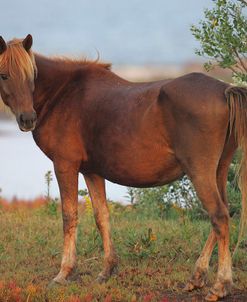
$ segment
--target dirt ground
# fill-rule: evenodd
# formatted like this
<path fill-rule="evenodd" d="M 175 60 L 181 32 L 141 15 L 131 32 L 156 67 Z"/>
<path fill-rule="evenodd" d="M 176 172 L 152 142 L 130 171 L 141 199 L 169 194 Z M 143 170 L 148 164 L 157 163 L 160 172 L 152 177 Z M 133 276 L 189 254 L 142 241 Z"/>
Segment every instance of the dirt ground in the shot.
<path fill-rule="evenodd" d="M 180 294 L 168 292 L 164 294 L 164 300 L 160 302 L 200 302 L 205 301 L 204 299 L 206 295 L 206 292 L 196 291 L 197 292 L 187 293 L 182 293 Z M 228 296 L 220 300 L 220 301 L 229 302 L 247 302 L 247 291 L 243 292 L 238 290 L 233 290 L 231 294 Z"/>

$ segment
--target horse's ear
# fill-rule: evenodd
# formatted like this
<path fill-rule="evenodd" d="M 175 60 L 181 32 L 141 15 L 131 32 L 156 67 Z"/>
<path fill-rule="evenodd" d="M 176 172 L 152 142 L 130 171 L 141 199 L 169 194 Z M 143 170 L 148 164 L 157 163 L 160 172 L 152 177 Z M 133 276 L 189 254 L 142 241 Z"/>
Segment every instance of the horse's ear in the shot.
<path fill-rule="evenodd" d="M 4 40 L 2 36 L 0 36 L 0 54 L 4 53 L 7 48 L 6 42 Z"/>
<path fill-rule="evenodd" d="M 27 52 L 28 51 L 31 49 L 33 43 L 33 39 L 31 35 L 29 33 L 23 41 L 22 42 L 23 46 Z"/>

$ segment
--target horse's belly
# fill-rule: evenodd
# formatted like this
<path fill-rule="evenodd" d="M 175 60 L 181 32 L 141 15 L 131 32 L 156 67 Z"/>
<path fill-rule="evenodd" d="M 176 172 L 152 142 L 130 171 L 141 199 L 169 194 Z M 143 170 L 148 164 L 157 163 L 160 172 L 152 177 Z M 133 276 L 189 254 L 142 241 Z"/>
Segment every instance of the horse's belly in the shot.
<path fill-rule="evenodd" d="M 101 165 L 100 174 L 105 178 L 113 182 L 123 185 L 137 187 L 145 187 L 165 184 L 177 179 L 184 174 L 179 163 L 171 152 L 166 148 L 159 150 L 151 150 L 147 151 L 143 150 L 136 152 L 124 152 L 120 154 L 116 154 L 112 158 L 108 158 L 103 161 L 103 165 Z"/>

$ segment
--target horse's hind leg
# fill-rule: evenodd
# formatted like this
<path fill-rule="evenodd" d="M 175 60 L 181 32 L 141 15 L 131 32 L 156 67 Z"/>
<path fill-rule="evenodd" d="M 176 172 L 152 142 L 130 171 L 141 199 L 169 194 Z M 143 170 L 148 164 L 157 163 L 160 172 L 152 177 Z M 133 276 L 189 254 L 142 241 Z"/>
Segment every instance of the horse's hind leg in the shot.
<path fill-rule="evenodd" d="M 196 262 L 195 266 L 194 271 L 190 279 L 187 283 L 184 289 L 187 291 L 191 291 L 195 289 L 202 288 L 205 284 L 205 283 L 207 276 L 209 265 L 209 263 L 211 256 L 213 250 L 217 241 L 217 238 L 215 233 L 213 229 L 211 231 L 206 242 L 204 247 L 199 257 Z"/>
<path fill-rule="evenodd" d="M 212 252 L 217 241 L 216 233 L 213 228 L 209 235 L 205 245 L 196 263 L 194 271 L 191 278 L 185 286 L 185 290 L 190 291 L 194 289 L 200 288 L 204 286 L 207 275 L 210 260 Z M 227 144 L 226 144 L 218 166 L 217 173 L 217 184 L 219 192 L 221 196 L 222 200 L 228 209 L 227 190 L 227 179 L 229 166 L 232 160 L 236 147 L 233 139 L 231 136 L 231 140 L 227 140 Z"/>
<path fill-rule="evenodd" d="M 222 200 L 224 204 L 228 211 L 227 185 L 227 180 L 229 167 L 231 163 L 232 159 L 237 147 L 234 139 L 233 135 L 232 135 L 225 145 L 224 150 L 219 163 L 217 171 L 217 184 Z M 217 297 L 217 290 L 215 293 L 214 288 L 209 293 L 206 298 L 209 301 L 214 301 Z M 229 278 L 226 282 L 226 287 L 231 287 L 232 283 L 231 270 L 230 272 L 231 266 L 231 256 L 229 256 L 229 267 L 230 265 L 229 274 Z M 221 247 L 223 250 L 223 244 L 220 246 L 219 244 L 219 266 L 220 268 L 220 263 L 221 257 L 220 259 Z M 218 271 L 218 275 L 217 280 L 221 278 L 219 274 L 219 269 Z M 227 251 L 230 251 L 229 250 L 229 241 L 228 244 Z M 223 269 L 221 275 L 225 273 Z M 228 256 L 228 252 L 226 254 L 226 259 Z M 229 234 L 228 236 L 228 242 L 229 240 Z M 229 226 L 228 228 L 228 233 L 229 231 Z M 217 233 L 214 234 L 217 236 Z M 224 255 L 224 252 L 221 253 Z"/>
<path fill-rule="evenodd" d="M 229 292 L 231 288 L 232 282 L 231 257 L 229 249 L 229 216 L 227 206 L 225 205 L 219 192 L 216 177 L 216 171 L 207 167 L 208 169 L 198 170 L 192 180 L 198 195 L 204 207 L 207 211 L 210 217 L 214 233 L 211 233 L 208 244 L 206 247 L 207 254 L 205 263 L 208 264 L 209 255 L 211 252 L 215 243 L 215 235 L 218 242 L 218 269 L 217 278 L 206 299 L 209 301 L 215 301 L 219 298 L 226 296 Z"/>
<path fill-rule="evenodd" d="M 102 272 L 98 276 L 97 280 L 101 283 L 108 280 L 112 273 L 116 270 L 118 261 L 112 242 L 111 238 L 110 229 L 109 215 L 109 211 L 106 200 L 105 187 L 105 183 L 104 179 L 97 175 L 84 175 L 85 180 L 87 185 L 92 202 L 96 224 L 100 232 L 102 238 L 105 255 L 104 268 Z"/>
<path fill-rule="evenodd" d="M 230 135 L 232 136 L 228 139 L 226 144 L 218 166 L 217 173 L 217 185 L 223 201 L 224 203 L 227 207 L 228 209 L 227 185 L 228 171 L 233 158 L 233 156 L 237 148 L 235 140 L 233 135 Z"/>

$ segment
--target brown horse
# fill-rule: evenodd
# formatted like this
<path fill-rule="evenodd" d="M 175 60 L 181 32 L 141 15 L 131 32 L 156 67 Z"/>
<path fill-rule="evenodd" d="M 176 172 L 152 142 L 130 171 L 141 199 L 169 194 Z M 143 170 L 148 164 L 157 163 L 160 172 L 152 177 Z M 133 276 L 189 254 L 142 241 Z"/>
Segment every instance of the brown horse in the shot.
<path fill-rule="evenodd" d="M 53 162 L 61 194 L 64 229 L 64 245 L 61 268 L 54 281 L 61 284 L 65 281 L 75 264 L 78 190 L 78 173 L 83 173 L 92 201 L 96 222 L 102 237 L 105 255 L 104 268 L 97 279 L 101 282 L 107 280 L 116 268 L 118 260 L 111 240 L 108 209 L 105 192 L 105 179 L 127 186 L 144 187 L 164 185 L 186 174 L 190 177 L 201 201 L 208 213 L 213 227 L 205 246 L 196 264 L 194 272 L 186 287 L 187 291 L 204 286 L 204 283 L 213 249 L 217 241 L 219 255 L 217 279 L 207 296 L 207 301 L 214 301 L 229 294 L 232 284 L 231 256 L 229 250 L 229 219 L 226 186 L 228 168 L 237 147 L 242 146 L 245 160 L 246 148 L 247 113 L 246 100 L 247 91 L 243 88 L 234 87 L 203 74 L 194 73 L 169 81 L 161 81 L 149 83 L 131 83 L 119 77 L 110 71 L 110 65 L 94 62 L 47 58 L 31 52 L 32 38 L 29 34 L 24 40 L 13 40 L 7 43 L 0 37 L 0 91 L 3 101 L 14 112 L 21 131 L 33 131 L 34 140 L 40 148 Z M 246 179 L 246 169 L 244 160 L 241 181 Z M 243 203 L 245 206 L 245 193 L 243 189 Z"/>

